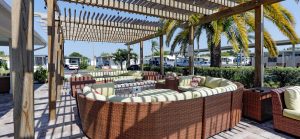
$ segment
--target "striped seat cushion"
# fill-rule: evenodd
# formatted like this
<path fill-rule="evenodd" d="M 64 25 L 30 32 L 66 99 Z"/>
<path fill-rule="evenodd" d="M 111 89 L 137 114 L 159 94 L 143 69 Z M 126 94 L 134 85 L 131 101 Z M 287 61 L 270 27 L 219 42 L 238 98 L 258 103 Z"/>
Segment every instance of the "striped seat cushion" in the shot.
<path fill-rule="evenodd" d="M 127 97 L 117 96 L 113 95 L 113 96 L 108 97 L 108 101 L 111 102 L 129 102 L 144 103 L 151 102 L 151 96 L 145 96 L 131 97 Z"/>
<path fill-rule="evenodd" d="M 169 94 L 162 94 L 154 96 L 150 96 L 152 97 L 152 102 L 165 102 L 176 101 L 185 100 L 192 99 L 194 98 L 194 94 L 192 92 L 188 91 L 188 92 L 181 93 Z"/>
<path fill-rule="evenodd" d="M 141 92 L 141 93 L 138 94 L 138 96 L 153 96 L 162 95 L 160 94 L 166 95 L 178 93 L 179 92 L 168 89 L 149 89 L 151 90 L 146 90 Z"/>

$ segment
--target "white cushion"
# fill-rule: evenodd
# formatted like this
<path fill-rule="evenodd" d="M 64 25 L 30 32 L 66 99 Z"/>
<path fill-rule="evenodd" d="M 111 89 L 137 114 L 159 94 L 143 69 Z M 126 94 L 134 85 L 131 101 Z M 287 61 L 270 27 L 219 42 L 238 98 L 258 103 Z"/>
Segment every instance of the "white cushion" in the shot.
<path fill-rule="evenodd" d="M 92 88 L 89 86 L 85 86 L 83 89 L 83 94 L 88 93 L 86 92 L 92 91 Z"/>
<path fill-rule="evenodd" d="M 290 87 L 286 88 L 286 90 L 284 94 L 284 98 L 285 102 L 287 108 L 291 110 L 296 110 L 300 111 L 300 86 L 292 86 L 294 87 Z"/>
<path fill-rule="evenodd" d="M 207 77 L 205 81 L 205 86 L 211 88 L 221 87 L 220 86 L 220 84 L 223 79 L 221 78 Z"/>
<path fill-rule="evenodd" d="M 84 94 L 87 98 L 89 98 L 94 100 L 105 101 L 108 99 L 103 95 L 98 94 L 91 92 L 93 91 L 89 91 Z"/>
<path fill-rule="evenodd" d="M 150 96 L 146 96 L 132 97 L 124 97 L 112 95 L 113 96 L 108 97 L 108 101 L 113 102 L 131 102 L 144 103 L 151 102 L 151 98 Z"/>

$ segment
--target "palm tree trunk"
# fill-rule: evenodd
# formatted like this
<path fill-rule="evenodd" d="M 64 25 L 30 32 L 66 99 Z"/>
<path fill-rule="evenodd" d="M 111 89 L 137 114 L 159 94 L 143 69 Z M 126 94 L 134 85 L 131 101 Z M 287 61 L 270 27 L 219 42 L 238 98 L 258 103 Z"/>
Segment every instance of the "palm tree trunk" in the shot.
<path fill-rule="evenodd" d="M 212 43 L 211 46 L 211 52 L 210 50 L 211 54 L 211 65 L 209 66 L 214 67 L 221 67 L 221 43 L 220 41 L 219 45 L 216 46 L 216 45 Z"/>
<path fill-rule="evenodd" d="M 120 62 L 121 68 L 122 71 L 123 69 L 123 62 L 124 61 Z"/>

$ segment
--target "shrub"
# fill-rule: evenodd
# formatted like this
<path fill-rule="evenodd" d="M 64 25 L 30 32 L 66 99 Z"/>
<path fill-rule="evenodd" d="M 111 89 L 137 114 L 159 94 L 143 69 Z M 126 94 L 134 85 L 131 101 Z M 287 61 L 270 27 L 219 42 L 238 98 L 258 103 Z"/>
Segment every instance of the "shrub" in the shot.
<path fill-rule="evenodd" d="M 278 83 L 280 87 L 295 85 L 300 85 L 300 69 L 296 68 L 292 68 L 288 67 L 285 68 L 281 67 L 276 67 L 274 68 L 270 68 L 268 72 L 269 72 L 269 78 L 271 78 L 271 81 L 275 82 L 273 83 Z"/>
<path fill-rule="evenodd" d="M 39 83 L 43 83 L 47 82 L 48 75 L 48 71 L 42 67 L 39 67 L 34 73 L 34 80 L 38 82 Z"/>

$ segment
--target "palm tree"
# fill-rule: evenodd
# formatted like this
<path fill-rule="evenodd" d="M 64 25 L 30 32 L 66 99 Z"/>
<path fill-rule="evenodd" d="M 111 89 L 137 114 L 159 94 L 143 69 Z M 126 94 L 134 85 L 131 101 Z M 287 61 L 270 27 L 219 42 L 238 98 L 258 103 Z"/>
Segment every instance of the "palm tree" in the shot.
<path fill-rule="evenodd" d="M 128 60 L 128 53 L 130 53 L 130 59 L 134 59 L 135 63 L 137 60 L 137 54 L 132 52 L 132 50 L 128 51 L 127 49 L 119 49 L 114 53 L 112 55 L 114 59 L 113 59 L 115 63 L 119 63 L 121 67 L 121 70 L 123 70 L 123 63 Z"/>
<path fill-rule="evenodd" d="M 152 40 L 151 42 L 151 46 L 152 58 L 154 56 L 154 52 L 158 52 L 158 47 L 157 49 L 158 45 L 157 41 Z"/>
<path fill-rule="evenodd" d="M 173 37 L 175 37 L 171 45 L 171 53 L 173 53 L 176 48 L 179 44 L 181 53 L 185 53 L 186 47 L 188 46 L 189 38 L 189 30 L 190 26 L 195 26 L 195 32 L 194 37 L 198 42 L 198 49 L 199 47 L 199 40 L 203 30 L 205 30 L 207 38 L 207 43 L 211 53 L 211 66 L 219 67 L 221 64 L 221 54 L 220 56 L 221 51 L 220 47 L 221 41 L 221 37 L 223 34 L 227 38 L 229 43 L 233 46 L 234 51 L 238 52 L 240 50 L 240 46 L 244 51 L 244 53 L 248 54 L 248 45 L 250 40 L 248 35 L 250 32 L 254 32 L 255 24 L 255 18 L 253 10 L 248 12 L 244 13 L 225 18 L 219 20 L 204 24 L 199 23 L 199 18 L 201 18 L 201 15 L 191 15 L 188 22 L 183 22 L 172 20 L 165 20 L 163 29 L 166 33 L 167 38 L 165 43 L 169 46 Z M 271 5 L 265 6 L 264 14 L 265 18 L 273 22 L 282 33 L 290 39 L 292 43 L 298 42 L 298 37 L 295 31 L 295 21 L 291 13 L 280 4 L 278 3 Z M 266 30 L 264 33 L 265 46 L 263 46 L 269 50 L 271 56 L 277 56 L 278 54 L 275 43 L 270 34 Z M 178 34 L 174 34 L 177 29 L 181 30 Z"/>

